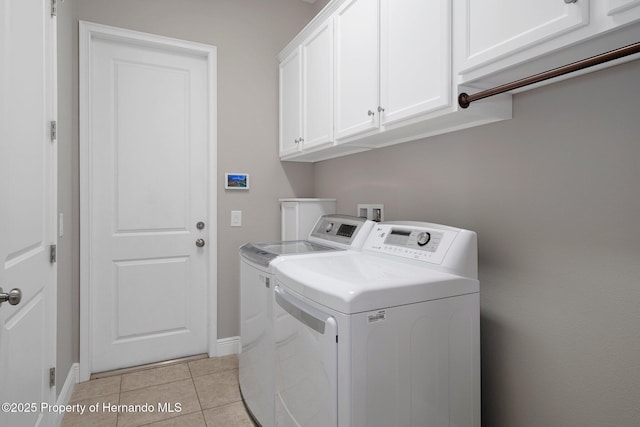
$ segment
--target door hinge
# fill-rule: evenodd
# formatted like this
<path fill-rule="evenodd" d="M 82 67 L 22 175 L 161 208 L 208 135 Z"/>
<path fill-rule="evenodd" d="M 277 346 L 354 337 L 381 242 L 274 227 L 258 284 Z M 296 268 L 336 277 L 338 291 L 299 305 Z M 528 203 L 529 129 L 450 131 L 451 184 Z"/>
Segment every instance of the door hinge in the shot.
<path fill-rule="evenodd" d="M 56 369 L 55 367 L 51 367 L 49 371 L 49 386 L 51 387 L 55 386 L 56 382 Z"/>
<path fill-rule="evenodd" d="M 56 17 L 57 15 L 57 0 L 51 0 L 51 17 Z"/>
<path fill-rule="evenodd" d="M 51 245 L 50 248 L 50 263 L 52 263 L 52 264 L 57 262 L 57 246 L 55 245 Z"/>
<path fill-rule="evenodd" d="M 57 121 L 51 121 L 50 124 L 50 138 L 52 142 L 56 141 L 57 137 Z"/>

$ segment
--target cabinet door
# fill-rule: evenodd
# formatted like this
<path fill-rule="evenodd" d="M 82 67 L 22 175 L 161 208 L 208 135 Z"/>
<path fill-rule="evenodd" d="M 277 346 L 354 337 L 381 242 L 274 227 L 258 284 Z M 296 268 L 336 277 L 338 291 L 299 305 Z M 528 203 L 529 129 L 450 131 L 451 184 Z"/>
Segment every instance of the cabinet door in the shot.
<path fill-rule="evenodd" d="M 481 2 L 472 0 L 457 0 L 463 3 L 463 13 L 459 16 L 464 16 L 465 50 L 462 66 L 463 71 L 472 69 L 479 65 L 496 60 L 588 24 L 589 0 L 579 0 L 573 3 L 567 3 L 562 0 L 539 0 L 535 1 L 525 0 L 485 0 Z"/>
<path fill-rule="evenodd" d="M 279 70 L 280 109 L 279 113 L 280 123 L 280 157 L 285 156 L 299 151 L 299 140 L 302 134 L 301 127 L 301 93 L 301 58 L 299 47 L 280 63 Z"/>
<path fill-rule="evenodd" d="M 451 9 L 449 0 L 381 0 L 381 105 L 384 110 L 381 115 L 382 125 L 387 124 L 450 105 L 451 88 L 450 83 L 450 57 Z"/>
<path fill-rule="evenodd" d="M 379 84 L 379 0 L 351 0 L 344 3 L 335 16 L 336 38 L 336 89 L 335 136 L 337 140 L 378 128 Z"/>
<path fill-rule="evenodd" d="M 302 145 L 304 149 L 329 143 L 333 141 L 333 33 L 332 20 L 330 19 L 310 35 L 302 45 L 303 97 L 302 119 L 304 140 Z"/>
<path fill-rule="evenodd" d="M 608 15 L 614 15 L 621 12 L 631 9 L 635 7 L 640 6 L 640 0 L 609 0 L 608 3 L 609 8 Z"/>

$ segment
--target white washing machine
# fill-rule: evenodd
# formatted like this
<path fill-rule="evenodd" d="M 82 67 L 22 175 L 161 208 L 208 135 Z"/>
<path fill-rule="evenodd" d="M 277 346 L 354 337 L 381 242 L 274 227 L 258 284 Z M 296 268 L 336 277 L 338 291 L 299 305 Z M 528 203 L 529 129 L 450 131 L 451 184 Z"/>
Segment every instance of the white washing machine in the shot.
<path fill-rule="evenodd" d="M 374 227 L 360 252 L 329 253 L 310 258 L 286 259 L 275 266 L 274 314 L 282 319 L 275 324 L 276 350 L 276 425 L 329 427 L 450 426 L 463 427 L 480 426 L 479 285 L 477 278 L 477 241 L 475 232 L 435 224 L 411 222 L 379 223 Z"/>
<path fill-rule="evenodd" d="M 374 223 L 362 218 L 340 215 L 324 215 L 318 219 L 307 240 L 303 240 L 245 244 L 240 250 L 240 324 L 241 352 L 239 356 L 239 380 L 242 396 L 253 417 L 264 427 L 274 427 L 274 371 L 275 367 L 274 350 L 274 317 L 272 307 L 274 266 L 285 259 L 310 257 L 333 252 L 348 252 L 362 247 Z"/>

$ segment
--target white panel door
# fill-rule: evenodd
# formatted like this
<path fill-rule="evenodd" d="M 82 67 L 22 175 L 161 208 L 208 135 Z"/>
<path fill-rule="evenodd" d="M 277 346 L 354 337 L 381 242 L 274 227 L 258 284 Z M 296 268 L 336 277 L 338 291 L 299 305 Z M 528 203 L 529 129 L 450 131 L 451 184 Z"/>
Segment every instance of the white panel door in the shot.
<path fill-rule="evenodd" d="M 378 128 L 379 80 L 379 0 L 349 0 L 338 10 L 335 16 L 336 57 L 335 138 L 339 140 Z"/>
<path fill-rule="evenodd" d="M 471 0 L 458 0 L 464 3 L 463 9 L 466 31 L 466 48 L 461 69 L 472 69 L 479 65 L 499 59 L 588 24 L 588 16 L 589 0 L 584 0 L 570 3 L 560 0 L 543 0 L 539 1 L 519 0 L 508 1 L 496 0 L 475 1 Z"/>
<path fill-rule="evenodd" d="M 50 245 L 56 243 L 55 223 L 56 201 L 56 149 L 49 136 L 50 121 L 55 120 L 55 19 L 50 16 L 49 0 L 0 0 L 0 274 L 0 286 L 5 293 L 16 287 L 22 291 L 22 300 L 16 306 L 5 302 L 0 305 L 0 401 L 3 405 L 0 415 L 0 426 L 18 427 L 50 424 L 52 415 L 46 411 L 41 414 L 42 404 L 55 404 L 55 387 L 49 387 L 49 369 L 55 366 L 55 351 L 56 317 L 55 313 L 56 267 L 50 261 Z"/>
<path fill-rule="evenodd" d="M 382 125 L 385 125 L 448 106 L 450 102 L 451 48 L 451 8 L 449 0 L 382 0 L 381 21 L 381 105 L 384 110 L 381 114 Z"/>
<path fill-rule="evenodd" d="M 640 0 L 609 0 L 608 5 L 608 15 L 614 15 L 621 12 L 640 6 Z"/>
<path fill-rule="evenodd" d="M 302 104 L 301 69 L 302 65 L 300 51 L 299 47 L 280 63 L 279 68 L 279 114 L 280 120 L 279 127 L 280 147 L 279 152 L 280 156 L 285 156 L 290 154 L 294 154 L 300 150 L 300 139 L 302 136 L 302 117 L 301 110 Z"/>
<path fill-rule="evenodd" d="M 210 280 L 208 263 L 210 252 L 216 248 L 208 219 L 209 197 L 208 177 L 215 169 L 209 170 L 209 156 L 208 125 L 208 107 L 207 58 L 169 47 L 144 45 L 133 40 L 94 37 L 91 43 L 89 89 L 88 193 L 89 201 L 89 265 L 91 372 L 97 372 L 165 360 L 207 352 L 209 307 L 207 302 Z M 197 228 L 198 222 L 204 222 L 204 229 Z M 205 246 L 196 246 L 199 239 Z"/>
<path fill-rule="evenodd" d="M 302 44 L 302 72 L 303 80 L 302 84 L 303 90 L 302 102 L 303 128 L 303 149 L 325 145 L 330 145 L 333 141 L 333 27 L 332 22 L 330 18 L 308 37 Z"/>

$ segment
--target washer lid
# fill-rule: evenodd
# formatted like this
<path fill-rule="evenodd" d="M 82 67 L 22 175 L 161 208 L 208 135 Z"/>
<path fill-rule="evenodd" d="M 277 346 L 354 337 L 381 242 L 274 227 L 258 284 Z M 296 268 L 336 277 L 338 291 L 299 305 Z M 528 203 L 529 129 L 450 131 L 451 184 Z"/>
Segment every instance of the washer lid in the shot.
<path fill-rule="evenodd" d="M 284 259 L 275 266 L 276 280 L 286 287 L 318 303 L 345 314 L 355 313 L 472 293 L 479 293 L 479 281 L 454 275 L 410 263 L 403 262 L 368 254 L 349 251 L 306 258 Z"/>
<path fill-rule="evenodd" d="M 246 258 L 260 265 L 268 266 L 273 259 L 283 255 L 304 254 L 320 252 L 337 251 L 342 250 L 303 240 L 298 240 L 294 241 L 263 242 L 259 243 L 247 243 L 240 248 L 241 255 Z"/>

